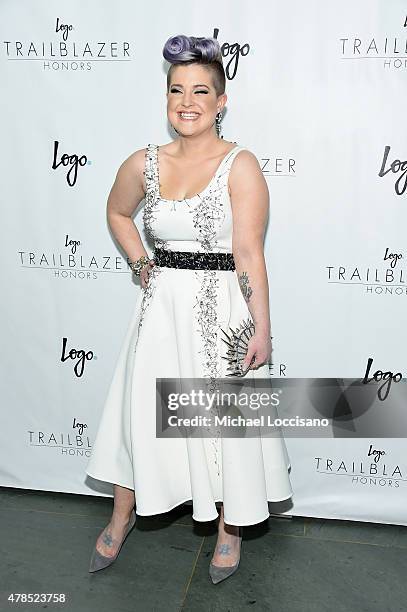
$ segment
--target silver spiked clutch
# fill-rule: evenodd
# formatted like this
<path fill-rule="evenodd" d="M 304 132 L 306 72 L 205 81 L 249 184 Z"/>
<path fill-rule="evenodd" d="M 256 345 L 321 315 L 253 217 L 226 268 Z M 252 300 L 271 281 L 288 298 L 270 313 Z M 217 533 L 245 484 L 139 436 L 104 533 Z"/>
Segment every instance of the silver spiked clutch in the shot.
<path fill-rule="evenodd" d="M 221 327 L 221 330 L 228 340 L 221 338 L 223 342 L 228 346 L 226 356 L 221 357 L 229 362 L 228 368 L 229 372 L 226 376 L 243 376 L 242 362 L 246 355 L 249 341 L 254 334 L 255 328 L 253 321 L 249 318 L 243 321 L 236 329 L 229 328 L 230 334 L 226 333 Z M 255 357 L 253 356 L 252 362 Z"/>

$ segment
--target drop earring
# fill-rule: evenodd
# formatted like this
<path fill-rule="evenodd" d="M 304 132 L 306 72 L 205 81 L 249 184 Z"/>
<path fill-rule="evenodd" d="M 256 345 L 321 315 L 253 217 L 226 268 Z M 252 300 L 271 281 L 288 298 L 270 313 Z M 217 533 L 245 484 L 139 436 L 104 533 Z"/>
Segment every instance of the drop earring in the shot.
<path fill-rule="evenodd" d="M 220 138 L 221 130 L 221 123 L 222 115 L 220 111 L 219 111 L 216 116 L 216 120 L 215 118 L 216 124 L 216 131 L 219 138 Z"/>

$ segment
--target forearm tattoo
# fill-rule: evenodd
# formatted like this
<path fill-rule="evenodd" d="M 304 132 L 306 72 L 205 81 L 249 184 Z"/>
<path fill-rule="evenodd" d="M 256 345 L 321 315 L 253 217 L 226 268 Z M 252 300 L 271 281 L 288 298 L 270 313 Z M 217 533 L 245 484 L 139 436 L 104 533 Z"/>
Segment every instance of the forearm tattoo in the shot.
<path fill-rule="evenodd" d="M 248 276 L 246 272 L 242 272 L 242 274 L 238 275 L 239 284 L 243 295 L 247 303 L 248 303 L 253 292 L 250 286 L 249 285 L 249 281 Z"/>

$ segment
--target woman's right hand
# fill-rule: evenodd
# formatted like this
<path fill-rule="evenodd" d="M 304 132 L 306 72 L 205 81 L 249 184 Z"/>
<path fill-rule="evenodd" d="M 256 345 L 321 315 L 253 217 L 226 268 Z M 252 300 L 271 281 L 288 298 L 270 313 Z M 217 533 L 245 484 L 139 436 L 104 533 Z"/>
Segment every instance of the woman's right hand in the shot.
<path fill-rule="evenodd" d="M 140 274 L 141 285 L 143 289 L 146 289 L 148 285 L 149 278 L 150 272 L 152 268 L 155 264 L 154 260 L 151 260 L 141 269 Z"/>

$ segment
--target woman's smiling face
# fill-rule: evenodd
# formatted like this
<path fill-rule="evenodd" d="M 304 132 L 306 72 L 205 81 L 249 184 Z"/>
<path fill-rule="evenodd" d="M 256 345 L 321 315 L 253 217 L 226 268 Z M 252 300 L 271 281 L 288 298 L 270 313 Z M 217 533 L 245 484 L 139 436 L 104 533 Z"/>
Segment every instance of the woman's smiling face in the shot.
<path fill-rule="evenodd" d="M 217 96 L 213 82 L 211 70 L 197 63 L 186 65 L 177 65 L 172 69 L 170 86 L 167 95 L 167 115 L 170 122 L 179 134 L 198 134 L 210 129 L 214 126 L 216 114 L 223 108 L 227 98 L 226 94 Z"/>

